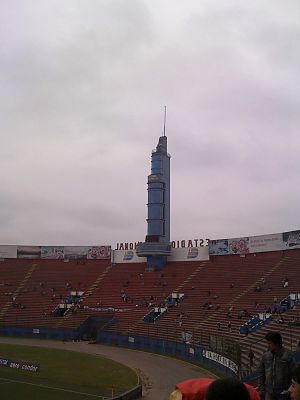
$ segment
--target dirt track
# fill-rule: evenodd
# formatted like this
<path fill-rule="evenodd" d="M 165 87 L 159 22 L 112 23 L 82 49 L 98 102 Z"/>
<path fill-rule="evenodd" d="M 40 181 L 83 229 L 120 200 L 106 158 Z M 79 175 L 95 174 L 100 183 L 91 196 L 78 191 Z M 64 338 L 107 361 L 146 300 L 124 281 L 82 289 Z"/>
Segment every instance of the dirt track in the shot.
<path fill-rule="evenodd" d="M 211 377 L 215 378 L 215 375 L 201 368 L 185 362 L 162 356 L 126 349 L 95 344 L 89 344 L 86 342 L 72 342 L 64 343 L 55 341 L 15 338 L 7 338 L 1 337 L 0 343 L 10 343 L 34 346 L 48 347 L 89 353 L 102 355 L 135 369 L 139 374 L 141 378 L 143 386 L 143 399 L 148 400 L 168 400 L 170 394 L 174 388 L 175 384 L 186 379 L 198 377 Z"/>

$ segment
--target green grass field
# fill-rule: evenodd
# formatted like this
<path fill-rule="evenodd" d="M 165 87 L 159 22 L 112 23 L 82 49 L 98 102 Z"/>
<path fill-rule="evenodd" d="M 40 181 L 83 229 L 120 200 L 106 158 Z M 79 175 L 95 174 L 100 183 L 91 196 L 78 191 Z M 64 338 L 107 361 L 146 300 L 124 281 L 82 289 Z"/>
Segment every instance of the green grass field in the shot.
<path fill-rule="evenodd" d="M 0 386 L 1 398 L 8 398 L 11 400 L 28 399 L 33 400 L 38 399 L 48 400 L 52 399 L 59 400 L 82 400 L 105 397 L 111 397 L 113 385 L 114 394 L 123 393 L 137 384 L 137 377 L 134 371 L 118 363 L 102 357 L 70 351 L 36 347 L 9 345 L 11 344 L 0 344 L 0 357 L 10 359 L 16 361 L 30 362 L 40 364 L 40 371 L 35 373 L 6 367 L 0 365 Z"/>

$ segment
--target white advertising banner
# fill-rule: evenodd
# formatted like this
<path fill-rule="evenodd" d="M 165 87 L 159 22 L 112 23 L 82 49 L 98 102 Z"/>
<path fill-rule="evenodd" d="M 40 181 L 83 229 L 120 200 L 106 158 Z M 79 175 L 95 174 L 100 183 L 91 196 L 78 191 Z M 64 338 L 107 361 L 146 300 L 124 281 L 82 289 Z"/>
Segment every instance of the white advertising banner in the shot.
<path fill-rule="evenodd" d="M 17 256 L 17 246 L 13 245 L 1 245 L 0 248 L 0 258 L 4 259 L 5 258 L 16 258 Z"/>
<path fill-rule="evenodd" d="M 277 234 L 263 235 L 249 237 L 249 249 L 250 253 L 266 252 L 271 251 L 275 251 L 282 250 L 283 246 L 282 232 Z"/>
<path fill-rule="evenodd" d="M 208 246 L 204 247 L 199 247 L 181 248 L 171 249 L 171 255 L 166 259 L 171 262 L 178 261 L 202 261 L 209 260 L 209 253 Z M 144 257 L 138 257 L 135 250 L 113 250 L 113 255 L 112 262 L 119 263 L 146 263 L 148 258 Z"/>

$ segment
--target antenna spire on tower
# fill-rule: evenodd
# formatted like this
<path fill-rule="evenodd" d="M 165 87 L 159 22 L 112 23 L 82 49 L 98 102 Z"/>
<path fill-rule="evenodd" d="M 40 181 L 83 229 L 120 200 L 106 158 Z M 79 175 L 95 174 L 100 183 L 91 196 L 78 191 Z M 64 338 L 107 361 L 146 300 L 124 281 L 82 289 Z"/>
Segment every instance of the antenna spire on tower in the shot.
<path fill-rule="evenodd" d="M 164 106 L 164 125 L 163 136 L 166 136 L 165 132 L 166 130 L 166 106 Z"/>

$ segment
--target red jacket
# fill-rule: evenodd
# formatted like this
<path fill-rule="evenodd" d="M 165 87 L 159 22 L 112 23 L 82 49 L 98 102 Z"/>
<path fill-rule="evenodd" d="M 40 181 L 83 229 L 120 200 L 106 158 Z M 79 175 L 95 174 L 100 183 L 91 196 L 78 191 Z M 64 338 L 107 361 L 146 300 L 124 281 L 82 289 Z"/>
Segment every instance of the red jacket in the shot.
<path fill-rule="evenodd" d="M 197 379 L 192 379 L 186 380 L 177 384 L 176 383 L 176 388 L 181 392 L 182 396 L 182 400 L 205 400 L 205 396 L 209 386 L 213 381 L 213 379 L 207 378 L 199 378 Z M 260 400 L 260 397 L 257 391 L 251 385 L 245 384 L 250 396 L 251 400 Z"/>

